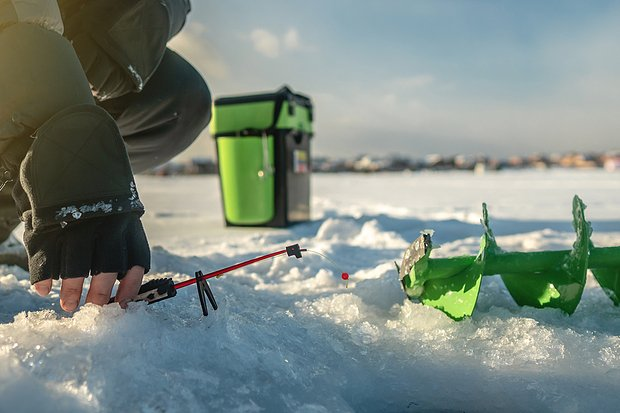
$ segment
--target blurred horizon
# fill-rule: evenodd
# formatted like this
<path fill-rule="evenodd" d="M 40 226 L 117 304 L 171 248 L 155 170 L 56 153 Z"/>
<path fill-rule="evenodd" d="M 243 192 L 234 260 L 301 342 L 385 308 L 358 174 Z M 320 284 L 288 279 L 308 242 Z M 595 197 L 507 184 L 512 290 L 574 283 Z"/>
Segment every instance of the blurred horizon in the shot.
<path fill-rule="evenodd" d="M 379 155 L 401 153 L 418 158 L 430 154 L 482 154 L 499 157 L 537 153 L 611 151 L 620 148 L 616 142 L 620 123 L 615 109 L 620 106 L 620 43 L 620 3 L 611 1 L 584 2 L 575 0 L 529 1 L 442 0 L 411 1 L 403 0 L 355 2 L 350 0 L 305 2 L 300 0 L 251 2 L 232 0 L 224 2 L 195 2 L 184 29 L 169 45 L 186 58 L 204 75 L 215 97 L 276 90 L 285 83 L 312 98 L 315 108 L 315 136 L 311 150 L 318 156 L 350 156 L 360 153 Z M 214 156 L 214 144 L 207 131 L 182 157 Z"/>

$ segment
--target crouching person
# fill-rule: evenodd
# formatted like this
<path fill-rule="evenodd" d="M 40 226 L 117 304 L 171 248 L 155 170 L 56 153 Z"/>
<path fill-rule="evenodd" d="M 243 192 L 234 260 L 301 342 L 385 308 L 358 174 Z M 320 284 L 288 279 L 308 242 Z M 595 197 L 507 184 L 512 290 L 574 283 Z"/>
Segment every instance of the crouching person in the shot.
<path fill-rule="evenodd" d="M 40 295 L 48 295 L 54 280 L 61 280 L 60 305 L 66 311 L 74 311 L 80 303 L 84 278 L 93 276 L 85 301 L 101 305 L 108 302 L 115 283 L 119 280 L 116 300 L 123 306 L 135 296 L 150 265 L 150 250 L 140 218 L 144 212 L 133 174 L 166 162 L 192 143 L 209 122 L 211 97 L 205 82 L 190 64 L 166 47 L 168 40 L 180 30 L 190 9 L 188 0 L 15 0 L 0 0 L 0 181 L 4 186 L 0 193 L 0 236 L 5 252 L 0 247 L 0 264 L 27 264 L 31 282 Z M 25 259 L 21 263 L 18 244 L 11 234 L 20 219 L 24 224 Z"/>

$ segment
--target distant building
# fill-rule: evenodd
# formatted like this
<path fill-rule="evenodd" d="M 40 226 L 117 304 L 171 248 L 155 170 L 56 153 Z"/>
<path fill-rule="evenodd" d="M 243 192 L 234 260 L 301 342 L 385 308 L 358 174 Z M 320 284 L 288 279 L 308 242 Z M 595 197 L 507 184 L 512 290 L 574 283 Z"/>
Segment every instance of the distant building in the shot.
<path fill-rule="evenodd" d="M 480 173 L 505 169 L 516 169 L 531 168 L 544 169 L 553 167 L 574 168 L 603 168 L 609 171 L 620 170 L 620 153 L 613 152 L 602 154 L 587 154 L 575 152 L 564 154 L 534 154 L 527 156 L 511 156 L 505 159 L 499 159 L 491 158 L 485 155 L 467 155 L 459 154 L 452 156 L 445 156 L 437 154 L 432 154 L 419 159 L 408 158 L 402 154 L 386 156 L 361 155 L 353 159 L 335 159 L 324 156 L 313 158 L 310 164 L 313 172 L 318 173 L 358 172 L 363 173 L 427 170 L 441 171 L 446 170 L 465 170 Z M 199 157 L 185 163 L 171 162 L 144 173 L 163 176 L 189 174 L 218 174 L 217 162 L 211 158 Z"/>

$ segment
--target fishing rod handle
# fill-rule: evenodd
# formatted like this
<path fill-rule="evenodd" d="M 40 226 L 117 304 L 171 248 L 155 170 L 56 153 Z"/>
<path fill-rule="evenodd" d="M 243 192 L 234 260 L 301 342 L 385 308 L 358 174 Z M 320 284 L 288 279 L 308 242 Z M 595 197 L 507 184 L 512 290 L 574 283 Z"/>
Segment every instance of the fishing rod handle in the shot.
<path fill-rule="evenodd" d="M 176 296 L 177 292 L 174 286 L 174 281 L 170 278 L 160 278 L 156 279 L 153 279 L 142 285 L 137 295 L 132 301 L 145 301 L 150 304 Z"/>

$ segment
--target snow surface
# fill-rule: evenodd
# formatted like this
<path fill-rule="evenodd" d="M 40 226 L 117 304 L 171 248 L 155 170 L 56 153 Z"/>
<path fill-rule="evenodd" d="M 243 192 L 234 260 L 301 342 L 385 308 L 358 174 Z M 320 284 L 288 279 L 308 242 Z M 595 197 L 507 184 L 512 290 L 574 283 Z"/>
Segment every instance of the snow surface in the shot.
<path fill-rule="evenodd" d="M 176 298 L 148 306 L 135 302 L 126 312 L 115 305 L 100 307 L 86 305 L 71 316 L 59 310 L 57 285 L 50 298 L 38 298 L 30 288 L 26 273 L 15 267 L 0 266 L 0 411 L 5 412 L 349 412 L 448 412 L 507 411 L 544 412 L 617 411 L 620 400 L 620 308 L 614 307 L 591 277 L 575 314 L 571 318 L 554 309 L 519 308 L 511 299 L 498 277 L 484 277 L 475 316 L 457 324 L 437 310 L 404 299 L 393 264 L 422 229 L 434 229 L 438 257 L 477 253 L 481 203 L 486 200 L 499 245 L 509 250 L 569 249 L 572 243 L 571 198 L 578 193 L 586 203 L 596 245 L 620 245 L 620 174 L 600 171 L 502 171 L 480 175 L 462 172 L 355 175 L 313 175 L 313 221 L 286 229 L 224 228 L 217 177 L 138 178 L 138 186 L 148 211 L 143 220 L 154 252 L 151 276 L 171 276 L 177 281 L 276 250 L 293 243 L 328 254 L 338 266 L 310 253 L 300 260 L 282 257 L 235 271 L 210 283 L 221 308 L 202 318 L 194 287 L 182 288 Z M 341 269 L 352 275 L 347 289 L 340 277 Z"/>

